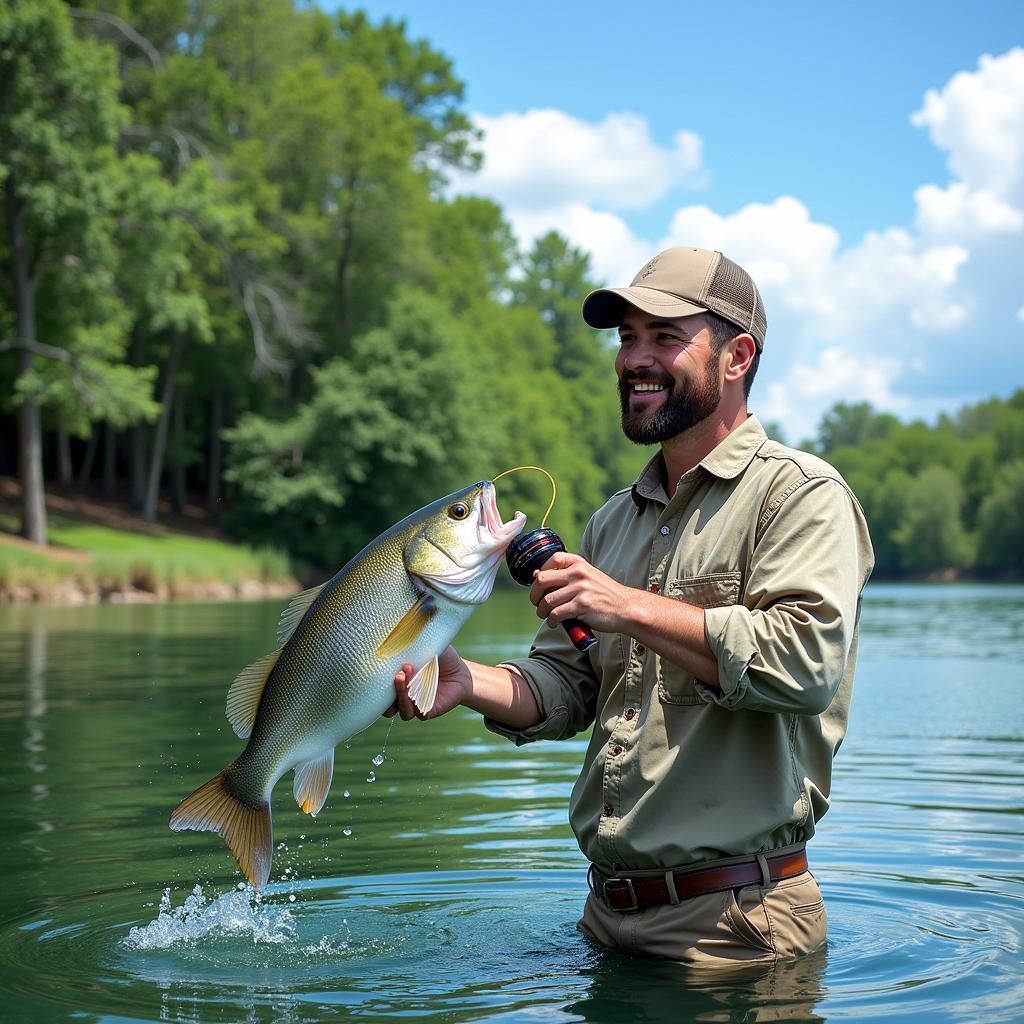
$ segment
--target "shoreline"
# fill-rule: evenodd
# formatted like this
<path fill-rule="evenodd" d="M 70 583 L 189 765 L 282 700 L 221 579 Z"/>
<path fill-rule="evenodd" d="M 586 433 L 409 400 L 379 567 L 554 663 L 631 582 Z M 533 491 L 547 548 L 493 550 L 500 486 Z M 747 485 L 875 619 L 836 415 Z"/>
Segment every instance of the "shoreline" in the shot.
<path fill-rule="evenodd" d="M 207 580 L 170 581 L 151 588 L 129 587 L 106 587 L 72 577 L 41 582 L 0 583 L 0 606 L 27 605 L 79 606 L 105 604 L 138 604 L 204 601 L 253 600 L 292 597 L 302 589 L 301 584 L 293 579 L 270 581 L 243 579 L 233 581 Z"/>

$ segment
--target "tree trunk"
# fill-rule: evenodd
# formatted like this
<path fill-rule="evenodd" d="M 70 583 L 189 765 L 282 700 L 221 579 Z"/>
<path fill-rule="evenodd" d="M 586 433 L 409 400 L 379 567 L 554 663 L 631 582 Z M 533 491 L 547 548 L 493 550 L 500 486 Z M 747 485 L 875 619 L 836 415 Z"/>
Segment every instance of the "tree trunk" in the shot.
<path fill-rule="evenodd" d="M 135 423 L 131 429 L 131 499 L 133 509 L 139 512 L 143 509 L 146 487 L 145 464 L 146 459 L 145 442 L 145 426 L 141 423 Z M 136 367 L 141 366 L 144 356 L 142 339 L 136 334 L 132 339 L 131 364 Z"/>
<path fill-rule="evenodd" d="M 185 468 L 182 456 L 184 449 L 184 417 L 182 388 L 178 387 L 175 392 L 174 402 L 173 425 L 175 444 L 178 456 L 172 468 L 172 507 L 175 514 L 184 515 L 187 497 L 186 492 Z"/>
<path fill-rule="evenodd" d="M 224 389 L 222 384 L 218 381 L 211 399 L 208 456 L 207 499 L 207 514 L 212 519 L 219 519 L 221 512 L 221 474 L 222 448 L 221 431 L 223 422 Z"/>
<path fill-rule="evenodd" d="M 109 421 L 104 424 L 104 455 L 103 478 L 103 494 L 108 499 L 113 499 L 116 480 L 116 434 Z"/>
<path fill-rule="evenodd" d="M 170 353 L 164 376 L 161 413 L 155 428 L 143 508 L 143 517 L 146 522 L 155 523 L 160 483 L 162 475 L 167 434 L 172 411 L 178 364 L 183 346 L 184 339 L 180 332 L 174 331 L 172 335 Z"/>
<path fill-rule="evenodd" d="M 21 532 L 26 539 L 42 545 L 47 542 L 47 533 L 42 454 L 42 437 L 39 405 L 26 399 L 18 407 L 19 437 L 19 474 L 21 486 Z M 21 204 L 18 198 L 16 175 L 11 169 L 4 184 L 6 215 L 10 252 L 10 265 L 16 312 L 16 328 L 18 340 L 25 342 L 35 341 L 35 282 L 27 249 Z M 19 362 L 19 375 L 29 372 L 34 365 L 34 355 L 26 348 L 21 348 Z M 2 104 L 5 117 L 10 117 L 12 82 L 8 82 Z"/>
<path fill-rule="evenodd" d="M 78 485 L 80 489 L 87 487 L 92 475 L 99 443 L 100 423 L 94 423 L 79 472 Z"/>
<path fill-rule="evenodd" d="M 59 427 L 57 433 L 58 469 L 58 482 L 62 488 L 71 488 L 73 481 L 73 475 L 69 434 L 63 427 Z"/>

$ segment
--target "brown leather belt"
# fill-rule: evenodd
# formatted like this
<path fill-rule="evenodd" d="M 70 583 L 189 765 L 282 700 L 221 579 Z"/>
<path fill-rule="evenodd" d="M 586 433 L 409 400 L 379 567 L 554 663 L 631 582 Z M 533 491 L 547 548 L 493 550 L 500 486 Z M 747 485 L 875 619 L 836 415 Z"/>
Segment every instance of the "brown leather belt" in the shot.
<path fill-rule="evenodd" d="M 754 884 L 766 884 L 796 876 L 809 869 L 805 849 L 774 856 L 764 856 L 742 862 L 691 870 L 667 872 L 663 875 L 643 878 L 604 875 L 594 864 L 588 873 L 588 883 L 592 891 L 609 908 L 618 911 L 642 910 L 714 892 L 740 888 Z"/>

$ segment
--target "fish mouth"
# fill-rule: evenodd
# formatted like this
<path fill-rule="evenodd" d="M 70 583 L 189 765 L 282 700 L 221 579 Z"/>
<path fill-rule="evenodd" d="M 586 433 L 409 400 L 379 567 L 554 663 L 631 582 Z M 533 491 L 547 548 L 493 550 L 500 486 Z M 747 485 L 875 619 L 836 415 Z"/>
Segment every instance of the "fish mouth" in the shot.
<path fill-rule="evenodd" d="M 518 510 L 508 523 L 503 522 L 496 503 L 496 490 L 493 482 L 485 480 L 480 500 L 481 508 L 480 528 L 482 527 L 481 533 L 486 532 L 495 551 L 503 553 L 512 539 L 521 532 L 526 522 L 526 515 Z M 481 535 L 481 543 L 485 542 Z"/>

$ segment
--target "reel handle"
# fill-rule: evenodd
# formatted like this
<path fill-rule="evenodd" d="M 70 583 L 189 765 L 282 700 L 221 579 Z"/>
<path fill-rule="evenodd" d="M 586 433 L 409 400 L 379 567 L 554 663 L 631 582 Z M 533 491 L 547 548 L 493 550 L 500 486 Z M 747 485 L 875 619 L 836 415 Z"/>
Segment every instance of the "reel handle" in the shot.
<path fill-rule="evenodd" d="M 552 555 L 566 550 L 560 536 L 549 528 L 541 528 L 515 538 L 506 551 L 506 562 L 513 580 L 520 585 L 528 587 L 533 584 L 533 573 L 541 568 Z M 566 619 L 562 624 L 575 648 L 583 653 L 597 643 L 597 637 L 586 623 L 577 619 Z"/>

